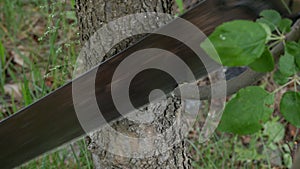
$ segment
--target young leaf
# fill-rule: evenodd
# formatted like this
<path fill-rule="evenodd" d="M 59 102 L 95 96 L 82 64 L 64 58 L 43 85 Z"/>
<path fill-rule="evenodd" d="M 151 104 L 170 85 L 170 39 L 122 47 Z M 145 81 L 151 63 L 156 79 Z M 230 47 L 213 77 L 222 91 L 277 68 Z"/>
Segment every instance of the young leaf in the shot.
<path fill-rule="evenodd" d="M 300 55 L 300 44 L 294 41 L 287 41 L 285 47 L 285 51 L 294 56 L 299 55 Z"/>
<path fill-rule="evenodd" d="M 285 18 L 286 19 L 282 19 L 279 23 L 278 28 L 283 34 L 287 33 L 291 31 L 292 21 L 292 20 Z"/>
<path fill-rule="evenodd" d="M 290 153 L 284 153 L 283 156 L 283 160 L 284 166 L 286 166 L 288 168 L 292 168 L 293 164 L 293 160 Z"/>
<path fill-rule="evenodd" d="M 276 84 L 280 85 L 284 85 L 285 84 L 289 81 L 288 77 L 284 75 L 278 70 L 274 73 L 273 78 Z"/>
<path fill-rule="evenodd" d="M 251 134 L 256 132 L 262 129 L 262 123 L 266 122 L 273 111 L 273 109 L 268 107 L 274 103 L 274 95 L 270 94 L 263 89 L 257 86 L 252 86 L 240 90 L 235 97 L 228 102 L 226 106 L 218 128 L 221 131 L 225 132 L 229 132 L 237 134 Z"/>
<path fill-rule="evenodd" d="M 275 25 L 271 23 L 267 20 L 263 18 L 260 18 L 255 21 L 258 23 L 259 23 L 267 25 L 271 31 L 272 32 L 275 30 L 276 26 Z"/>
<path fill-rule="evenodd" d="M 274 25 L 278 25 L 281 20 L 281 15 L 275 10 L 265 10 L 261 12 L 260 15 L 262 17 L 273 23 Z"/>
<path fill-rule="evenodd" d="M 279 24 L 281 20 L 281 16 L 277 11 L 273 10 L 265 10 L 260 13 L 261 18 L 258 19 L 257 22 L 263 23 L 268 25 L 273 32 L 275 29 Z"/>
<path fill-rule="evenodd" d="M 216 28 L 216 29 L 202 44 L 201 42 L 201 47 L 205 50 L 208 55 L 218 62 L 219 62 L 219 58 L 216 58 L 210 44 L 209 39 L 218 53 L 222 64 L 226 66 L 243 66 L 248 65 L 253 62 L 261 56 L 264 51 L 266 42 L 269 38 L 269 36 L 265 29 L 260 24 L 249 21 L 239 20 L 235 20 L 237 21 L 233 21 L 225 23 Z"/>
<path fill-rule="evenodd" d="M 268 122 L 264 125 L 264 129 L 263 134 L 269 137 L 270 141 L 275 142 L 275 143 L 280 141 L 283 140 L 283 139 L 285 135 L 285 129 L 284 125 L 278 122 L 274 121 L 270 121 Z"/>
<path fill-rule="evenodd" d="M 292 41 L 288 41 L 287 43 L 286 41 L 285 50 L 286 51 L 292 55 L 294 56 L 296 65 L 298 68 L 299 70 L 300 68 L 300 44 L 296 42 Z"/>
<path fill-rule="evenodd" d="M 286 120 L 292 124 L 293 125 L 299 128 L 300 126 L 300 93 L 298 92 L 288 91 L 290 92 L 286 92 L 282 97 L 280 104 L 280 111 Z"/>
<path fill-rule="evenodd" d="M 292 76 L 295 72 L 295 61 L 294 56 L 287 52 L 286 51 L 284 55 L 280 57 L 279 62 L 279 69 L 282 74 L 286 76 Z"/>
<path fill-rule="evenodd" d="M 273 70 L 274 68 L 274 59 L 269 49 L 267 47 L 264 52 L 260 58 L 259 58 L 249 65 L 250 68 L 255 71 L 260 72 L 269 72 Z"/>
<path fill-rule="evenodd" d="M 267 24 L 261 23 L 259 23 L 265 30 L 267 34 L 268 37 L 271 37 L 272 33 L 272 32 L 270 28 Z M 270 39 L 266 40 L 269 41 L 269 40 Z"/>

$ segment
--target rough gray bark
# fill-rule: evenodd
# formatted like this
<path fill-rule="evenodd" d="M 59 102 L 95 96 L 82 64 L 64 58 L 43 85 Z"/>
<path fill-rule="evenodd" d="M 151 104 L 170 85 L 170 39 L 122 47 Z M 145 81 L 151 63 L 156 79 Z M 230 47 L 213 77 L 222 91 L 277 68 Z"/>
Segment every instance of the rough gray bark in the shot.
<path fill-rule="evenodd" d="M 112 0 L 77 0 L 76 4 L 77 8 L 77 15 L 82 43 L 86 42 L 98 29 L 109 22 L 126 15 L 145 12 L 173 13 L 173 0 Z M 117 53 L 121 51 L 127 47 L 133 44 L 143 36 L 137 36 L 127 39 L 110 50 L 102 60 L 96 60 L 96 64 L 94 60 L 86 60 L 86 68 L 90 68 L 100 62 L 101 62 Z M 105 46 L 110 44 L 101 44 Z"/>
<path fill-rule="evenodd" d="M 182 127 L 171 127 L 174 122 L 182 110 L 181 101 L 177 98 L 171 96 L 156 103 L 151 104 L 146 107 L 141 109 L 144 114 L 140 115 L 133 112 L 128 117 L 116 121 L 96 132 L 91 134 L 89 140 L 88 147 L 92 153 L 95 168 L 190 168 L 190 163 L 186 151 L 186 145 L 185 141 L 180 141 L 174 144 L 174 140 L 182 139 L 181 133 Z M 130 14 L 142 12 L 156 12 L 173 14 L 175 10 L 173 0 L 86 0 L 77 0 L 77 14 L 81 36 L 82 43 L 86 42 L 95 32 L 105 24 L 117 18 Z M 154 151 L 146 151 L 141 154 L 146 158 L 138 158 L 134 157 L 124 150 L 124 145 L 130 147 L 128 151 L 134 151 L 131 149 L 141 149 L 139 142 L 125 142 L 128 140 L 119 140 L 112 133 L 112 129 L 127 136 L 139 138 L 148 137 L 154 135 L 161 134 L 170 127 L 171 134 L 163 135 L 144 146 L 150 146 Z M 103 61 L 134 43 L 143 36 L 139 35 L 127 39 L 118 44 L 103 57 L 92 57 L 86 56 L 83 63 L 86 70 Z M 136 118 L 147 120 L 151 119 L 150 122 L 141 123 L 131 120 Z M 109 38 L 109 34 L 115 32 L 108 32 L 107 35 L 101 35 L 98 40 L 99 41 L 104 38 Z M 117 155 L 107 150 L 112 148 L 120 151 Z M 100 44 L 104 48 L 111 44 Z M 164 146 L 171 146 L 173 147 L 167 148 Z M 154 26 L 159 27 L 160 23 Z"/>

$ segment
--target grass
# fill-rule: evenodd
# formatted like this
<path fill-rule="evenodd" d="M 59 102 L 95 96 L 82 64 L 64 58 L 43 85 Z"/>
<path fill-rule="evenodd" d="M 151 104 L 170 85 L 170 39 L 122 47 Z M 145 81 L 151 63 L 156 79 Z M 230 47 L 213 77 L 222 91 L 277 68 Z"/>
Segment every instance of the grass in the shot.
<path fill-rule="evenodd" d="M 242 137 L 232 135 L 217 133 L 216 132 L 209 141 L 204 143 L 199 143 L 196 138 L 189 141 L 190 147 L 190 151 L 193 152 L 193 160 L 192 164 L 194 168 L 201 169 L 216 169 L 223 168 L 227 169 L 244 168 L 270 168 L 271 164 L 268 159 L 268 155 L 265 150 L 265 152 L 259 152 L 259 148 L 261 148 L 264 146 L 264 142 L 262 142 L 258 139 L 258 135 L 249 136 L 253 140 L 246 146 L 243 144 Z"/>
<path fill-rule="evenodd" d="M 48 93 L 63 85 L 72 78 L 73 66 L 76 60 L 79 45 L 76 22 L 76 19 L 73 7 L 74 1 L 70 2 L 59 1 L 53 2 L 45 0 L 17 1 L 19 0 L 4 0 L 0 2 L 0 58 L 0 91 L 1 95 L 0 100 L 0 118 L 4 118 L 16 112 L 21 108 L 32 103 Z M 93 168 L 91 160 L 91 156 L 86 147 L 84 140 L 79 141 L 65 146 L 54 151 L 46 154 L 21 166 L 20 168 Z"/>

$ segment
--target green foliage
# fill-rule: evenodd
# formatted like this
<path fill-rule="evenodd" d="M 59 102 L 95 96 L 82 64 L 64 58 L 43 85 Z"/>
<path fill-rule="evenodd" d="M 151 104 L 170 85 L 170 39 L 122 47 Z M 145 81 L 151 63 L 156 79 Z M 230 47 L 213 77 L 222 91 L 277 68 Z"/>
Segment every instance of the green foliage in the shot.
<path fill-rule="evenodd" d="M 292 21 L 293 20 L 288 19 L 284 18 L 286 19 L 283 19 L 280 21 L 278 26 L 279 30 L 280 31 L 285 34 L 286 33 L 290 32 L 291 31 Z"/>
<path fill-rule="evenodd" d="M 31 91 L 29 87 L 29 82 L 26 76 L 24 74 L 23 79 L 23 84 L 21 88 L 23 98 L 24 102 L 25 107 L 26 106 L 30 105 L 33 101 L 31 94 Z"/>
<path fill-rule="evenodd" d="M 290 92 L 286 92 L 282 97 L 280 104 L 280 111 L 287 121 L 288 121 L 292 124 L 297 127 L 300 127 L 300 93 L 298 92 L 288 91 Z"/>
<path fill-rule="evenodd" d="M 179 9 L 180 13 L 180 14 L 184 13 L 184 9 L 183 0 L 176 0 L 176 3 Z"/>
<path fill-rule="evenodd" d="M 249 67 L 253 70 L 257 71 L 258 72 L 269 72 L 273 70 L 275 66 L 274 61 L 274 59 L 269 49 L 267 47 L 264 52 L 261 56 L 260 58 L 259 58 L 249 65 Z"/>
<path fill-rule="evenodd" d="M 283 161 L 284 165 L 288 168 L 292 168 L 293 160 L 291 154 L 290 145 L 286 144 L 285 143 L 282 147 L 282 148 L 286 153 L 283 154 Z"/>
<path fill-rule="evenodd" d="M 259 153 L 258 152 L 255 148 L 253 148 L 245 149 L 241 147 L 237 147 L 233 150 L 240 156 L 238 156 L 238 160 L 241 161 L 246 161 L 250 159 L 253 160 L 257 161 L 261 160 L 265 157 Z"/>
<path fill-rule="evenodd" d="M 298 43 L 293 41 L 291 42 L 286 42 L 285 49 L 285 51 L 289 53 L 294 56 L 296 66 L 297 66 L 299 70 L 300 68 L 300 42 L 299 44 L 300 40 Z"/>
<path fill-rule="evenodd" d="M 2 42 L 0 40 L 0 56 L 1 64 L 2 66 L 5 62 L 5 52 L 4 47 Z"/>
<path fill-rule="evenodd" d="M 286 76 L 290 76 L 294 74 L 295 72 L 295 64 L 294 60 L 295 62 L 294 56 L 290 54 L 287 52 L 286 51 L 284 55 L 280 57 L 279 64 L 279 69 L 282 74 Z"/>
<path fill-rule="evenodd" d="M 0 78 L 1 76 L 0 83 L 0 90 L 3 94 L 4 93 L 4 89 L 5 77 L 5 60 L 6 62 L 5 50 L 2 42 L 1 41 L 0 39 L 0 62 L 1 60 L 0 65 Z"/>
<path fill-rule="evenodd" d="M 76 3 L 75 0 L 70 0 L 71 7 L 74 8 L 75 8 Z"/>
<path fill-rule="evenodd" d="M 295 58 L 296 64 L 299 71 L 300 68 L 300 55 L 296 55 Z"/>
<path fill-rule="evenodd" d="M 225 132 L 230 132 L 238 134 L 250 134 L 254 133 L 258 131 L 262 128 L 262 123 L 267 121 L 274 109 L 268 107 L 273 104 L 274 100 L 274 95 L 270 94 L 260 87 L 255 86 L 251 86 L 240 90 L 235 97 L 228 102 L 225 109 L 220 123 L 218 129 Z"/>
<path fill-rule="evenodd" d="M 291 156 L 291 155 L 286 153 L 286 154 L 283 155 L 283 158 L 285 166 L 287 166 L 287 168 L 292 168 L 293 160 Z"/>
<path fill-rule="evenodd" d="M 274 73 L 273 77 L 274 81 L 279 85 L 283 85 L 287 83 L 289 80 L 289 78 L 284 75 L 278 70 Z"/>
<path fill-rule="evenodd" d="M 288 41 L 287 43 L 286 41 L 285 47 L 285 51 L 289 53 L 290 53 L 290 54 L 295 56 L 300 54 L 300 44 L 296 42 L 292 41 Z"/>
<path fill-rule="evenodd" d="M 277 29 L 277 31 L 279 31 L 284 34 L 290 32 L 292 23 L 292 20 L 285 18 L 282 19 L 280 15 L 277 11 L 271 10 L 266 10 L 260 13 L 261 18 L 257 19 L 257 22 L 266 24 L 267 25 L 268 25 L 272 32 L 273 31 Z"/>
<path fill-rule="evenodd" d="M 264 126 L 264 128 L 263 135 L 267 136 L 271 141 L 275 143 L 279 142 L 284 139 L 285 133 L 285 129 L 284 125 L 279 122 L 275 121 L 268 121 Z"/>
<path fill-rule="evenodd" d="M 247 65 L 253 62 L 260 57 L 263 53 L 265 49 L 265 45 L 269 36 L 265 29 L 261 24 L 250 21 L 238 20 L 234 21 L 225 23 L 218 27 L 216 29 L 209 37 L 206 41 L 201 44 L 201 46 L 214 60 L 219 61 L 219 58 L 215 55 L 212 52 L 209 41 L 210 40 L 214 47 L 217 51 L 220 58 L 221 63 L 226 66 L 242 66 Z"/>
<path fill-rule="evenodd" d="M 238 20 L 225 23 L 216 28 L 214 32 L 200 45 L 210 57 L 226 66 L 248 66 L 253 70 L 259 72 L 274 72 L 273 79 L 278 85 L 282 85 L 271 93 L 266 92 L 265 90 L 259 87 L 249 87 L 242 89 L 227 103 L 220 123 L 218 128 L 220 131 L 238 134 L 250 134 L 259 131 L 264 125 L 264 135 L 270 137 L 274 137 L 275 142 L 280 141 L 284 134 L 281 130 L 284 128 L 279 122 L 267 122 L 273 110 L 272 105 L 274 101 L 274 94 L 293 83 L 295 91 L 290 91 L 283 94 L 280 104 L 280 111 L 288 122 L 300 128 L 300 94 L 297 90 L 297 85 L 300 85 L 300 76 L 296 73 L 300 71 L 300 43 L 286 40 L 286 34 L 291 31 L 292 22 L 290 19 L 282 18 L 278 12 L 273 10 L 266 10 L 260 13 L 261 17 L 255 22 Z M 278 69 L 274 71 L 275 67 L 273 55 L 270 50 L 281 42 L 284 46 L 283 55 L 279 57 Z M 216 55 L 214 49 L 216 50 L 219 56 Z M 280 133 L 275 136 L 274 133 Z"/>
<path fill-rule="evenodd" d="M 278 25 L 279 25 L 281 21 L 281 17 L 279 13 L 273 10 L 266 10 L 260 13 L 261 18 L 258 19 L 257 22 L 263 23 L 268 25 L 272 31 L 274 31 Z"/>

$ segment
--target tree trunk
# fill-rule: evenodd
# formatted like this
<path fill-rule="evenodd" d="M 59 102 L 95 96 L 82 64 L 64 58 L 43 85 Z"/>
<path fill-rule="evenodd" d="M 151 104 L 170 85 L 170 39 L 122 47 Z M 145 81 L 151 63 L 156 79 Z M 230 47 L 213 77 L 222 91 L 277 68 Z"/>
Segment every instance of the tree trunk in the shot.
<path fill-rule="evenodd" d="M 132 113 L 126 117 L 113 122 L 99 131 L 92 133 L 88 139 L 89 149 L 92 153 L 95 168 L 186 168 L 190 168 L 190 162 L 186 150 L 186 142 L 181 140 L 175 143 L 174 140 L 181 138 L 181 127 L 172 127 L 172 125 L 182 110 L 180 99 L 170 96 L 156 103 L 152 103 L 146 107 L 142 108 L 142 114 Z M 154 12 L 174 14 L 175 9 L 173 0 L 96 0 L 77 0 L 76 4 L 77 8 L 77 14 L 81 37 L 82 44 L 87 41 L 95 32 L 105 24 L 117 18 L 130 14 L 145 12 Z M 86 71 L 92 67 L 124 49 L 135 42 L 143 36 L 141 35 L 125 39 L 108 52 L 105 57 L 94 57 L 86 56 L 83 62 Z M 154 136 L 164 133 L 169 128 L 171 128 L 171 133 L 156 138 L 146 144 L 142 144 L 136 141 L 128 140 L 119 140 L 118 134 L 113 134 L 113 130 L 124 135 L 136 138 L 148 137 L 149 133 Z M 101 35 L 101 38 L 109 38 L 109 35 Z M 144 120 L 142 123 L 140 120 Z"/>

